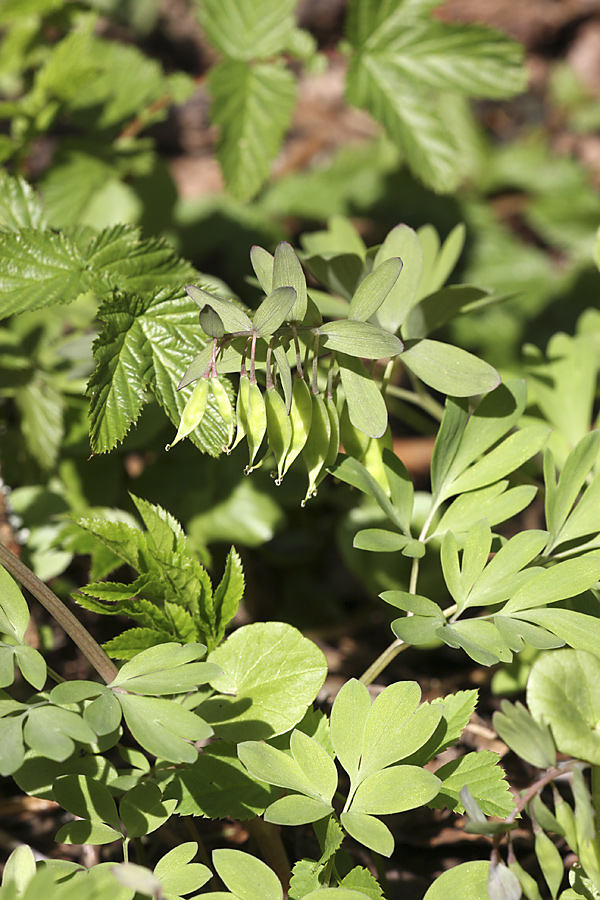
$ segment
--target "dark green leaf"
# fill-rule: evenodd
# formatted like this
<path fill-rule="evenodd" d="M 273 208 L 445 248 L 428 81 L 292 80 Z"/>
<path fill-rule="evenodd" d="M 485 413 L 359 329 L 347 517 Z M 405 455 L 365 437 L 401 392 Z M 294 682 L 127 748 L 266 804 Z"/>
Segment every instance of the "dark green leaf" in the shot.
<path fill-rule="evenodd" d="M 426 337 L 450 320 L 464 307 L 469 306 L 489 295 L 488 291 L 469 285 L 451 285 L 427 296 L 411 310 L 402 328 L 402 334 L 405 339 L 418 339 Z"/>
<path fill-rule="evenodd" d="M 207 305 L 214 309 L 223 323 L 226 333 L 241 331 L 252 331 L 253 326 L 250 318 L 234 303 L 230 300 L 224 299 L 208 292 L 197 286 L 192 285 L 188 285 L 185 289 L 187 293 L 196 304 L 202 309 Z"/>
<path fill-rule="evenodd" d="M 291 287 L 277 287 L 269 294 L 261 304 L 254 315 L 253 326 L 260 336 L 264 338 L 270 337 L 281 325 L 291 317 L 292 308 L 296 302 L 297 296 L 295 289 Z"/>
<path fill-rule="evenodd" d="M 338 358 L 342 382 L 350 419 L 355 428 L 370 437 L 376 438 L 380 437 L 385 433 L 388 422 L 387 407 L 379 389 L 368 373 L 361 361 L 345 354 L 339 353 Z"/>

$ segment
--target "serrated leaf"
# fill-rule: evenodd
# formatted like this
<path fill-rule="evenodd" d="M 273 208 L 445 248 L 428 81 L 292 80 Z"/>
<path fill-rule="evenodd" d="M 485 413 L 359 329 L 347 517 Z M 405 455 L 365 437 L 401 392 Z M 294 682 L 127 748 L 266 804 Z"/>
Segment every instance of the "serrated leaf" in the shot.
<path fill-rule="evenodd" d="M 263 813 L 279 794 L 279 790 L 251 776 L 238 758 L 235 744 L 219 741 L 205 747 L 194 763 L 183 770 L 175 773 L 164 793 L 165 799 L 174 798 L 178 800 L 177 815 L 199 815 L 214 819 L 229 817 L 244 820 Z"/>
<path fill-rule="evenodd" d="M 251 624 L 238 629 L 219 647 L 211 653 L 208 659 L 222 668 L 224 675 L 212 680 L 211 684 L 216 690 L 225 692 L 204 702 L 199 712 L 213 724 L 218 735 L 227 740 L 263 739 L 289 730 L 298 723 L 319 691 L 326 674 L 326 663 L 321 651 L 293 627 L 284 623 L 270 622 Z"/>
<path fill-rule="evenodd" d="M 500 375 L 492 366 L 459 347 L 425 338 L 417 340 L 409 340 L 405 342 L 402 363 L 427 385 L 443 393 L 458 397 L 466 397 L 492 391 L 500 385 Z"/>
<path fill-rule="evenodd" d="M 322 882 L 321 877 L 326 866 L 321 862 L 306 858 L 298 861 L 294 864 L 290 881 L 289 896 L 292 900 L 300 900 L 313 890 L 318 890 L 322 888 Z"/>
<path fill-rule="evenodd" d="M 200 8 L 199 13 L 201 23 L 211 43 L 228 58 L 241 60 L 264 59 L 274 56 L 288 47 L 288 42 L 295 25 L 294 16 L 295 0 L 283 0 L 279 3 L 272 0 L 206 0 Z"/>
<path fill-rule="evenodd" d="M 384 895 L 380 885 L 372 874 L 366 869 L 356 865 L 340 882 L 340 887 L 350 890 L 357 890 L 372 900 L 380 900 Z"/>
<path fill-rule="evenodd" d="M 439 794 L 428 804 L 435 808 L 448 808 L 458 812 L 464 812 L 459 793 L 466 784 L 484 814 L 504 818 L 510 814 L 514 807 L 514 800 L 505 778 L 505 773 L 499 765 L 499 756 L 491 750 L 482 750 L 478 752 L 469 753 L 448 763 L 436 770 L 436 776 L 441 779 L 442 784 Z"/>
<path fill-rule="evenodd" d="M 222 579 L 214 592 L 214 605 L 216 620 L 216 639 L 219 643 L 224 635 L 226 626 L 233 618 L 237 611 L 244 592 L 245 582 L 241 559 L 233 546 L 228 554 Z"/>
<path fill-rule="evenodd" d="M 12 177 L 3 171 L 0 175 L 0 228 L 6 231 L 17 231 L 22 228 L 31 228 L 40 229 L 46 227 L 41 202 L 30 185 L 20 176 Z"/>
<path fill-rule="evenodd" d="M 238 200 L 249 200 L 256 194 L 268 176 L 270 164 L 278 153 L 283 136 L 289 125 L 295 102 L 296 86 L 294 78 L 280 61 L 260 63 L 250 66 L 242 61 L 227 59 L 210 69 L 208 81 L 212 100 L 211 121 L 221 129 L 217 145 L 217 154 L 229 190 Z"/>

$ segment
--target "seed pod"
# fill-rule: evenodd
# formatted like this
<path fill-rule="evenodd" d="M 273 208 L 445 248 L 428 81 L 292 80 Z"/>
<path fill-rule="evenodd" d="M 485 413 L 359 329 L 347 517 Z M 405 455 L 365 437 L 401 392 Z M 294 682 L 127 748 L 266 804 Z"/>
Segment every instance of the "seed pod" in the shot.
<path fill-rule="evenodd" d="M 293 387 L 290 417 L 292 428 L 292 441 L 288 452 L 286 456 L 281 478 L 283 477 L 302 450 L 307 440 L 311 425 L 312 413 L 312 405 L 311 394 L 303 378 L 296 376 Z"/>
<path fill-rule="evenodd" d="M 227 450 L 233 439 L 235 421 L 233 407 L 228 394 L 224 386 L 218 377 L 212 377 L 209 382 L 212 393 L 217 405 L 217 409 L 222 422 L 227 430 L 227 438 L 222 450 Z"/>
<path fill-rule="evenodd" d="M 267 424 L 265 401 L 259 386 L 255 383 L 250 383 L 249 388 L 248 403 L 246 413 L 246 421 L 244 424 L 249 450 L 249 463 L 245 470 L 245 474 L 249 474 L 254 468 L 258 467 L 253 464 L 266 432 Z"/>
<path fill-rule="evenodd" d="M 382 454 L 385 449 L 393 450 L 393 443 L 389 424 L 384 434 L 379 438 L 371 438 L 362 462 L 363 464 L 388 495 L 389 493 L 389 486 L 382 459 Z"/>
<path fill-rule="evenodd" d="M 236 412 L 237 428 L 235 440 L 227 452 L 230 452 L 239 444 L 246 434 L 247 412 L 249 400 L 249 393 L 250 383 L 248 375 L 244 374 L 240 378 L 236 403 Z"/>
<path fill-rule="evenodd" d="M 312 394 L 312 415 L 310 431 L 304 447 L 302 451 L 302 455 L 307 468 L 309 483 L 306 495 L 303 502 L 303 506 L 308 499 L 316 494 L 317 479 L 324 467 L 330 448 L 331 424 L 325 403 L 319 395 Z"/>
<path fill-rule="evenodd" d="M 327 469 L 335 463 L 339 452 L 340 440 L 340 422 L 336 404 L 332 398 L 326 398 L 325 403 L 330 423 L 330 439 L 329 450 L 323 467 L 316 483 L 317 487 L 327 474 Z"/>
<path fill-rule="evenodd" d="M 345 401 L 340 418 L 340 423 L 341 441 L 345 451 L 349 456 L 353 457 L 359 461 L 362 461 L 369 444 L 370 438 L 354 426 L 350 420 L 347 403 Z"/>
<path fill-rule="evenodd" d="M 185 405 L 175 439 L 171 444 L 167 444 L 165 448 L 167 451 L 190 433 L 196 429 L 201 422 L 207 406 L 209 386 L 208 382 L 205 378 L 201 378 L 196 384 L 192 393 Z"/>
<path fill-rule="evenodd" d="M 280 485 L 283 475 L 283 465 L 292 441 L 292 425 L 290 417 L 287 412 L 285 402 L 274 387 L 267 390 L 265 396 L 265 402 L 267 421 L 267 432 L 270 450 L 274 454 L 277 467 L 277 475 L 276 484 Z"/>

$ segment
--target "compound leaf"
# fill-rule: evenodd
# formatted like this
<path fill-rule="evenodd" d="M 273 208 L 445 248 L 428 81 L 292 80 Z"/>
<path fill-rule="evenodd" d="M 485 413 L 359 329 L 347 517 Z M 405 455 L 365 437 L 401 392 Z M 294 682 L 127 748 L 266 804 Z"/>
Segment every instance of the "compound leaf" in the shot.
<path fill-rule="evenodd" d="M 514 800 L 504 776 L 505 774 L 499 764 L 499 756 L 491 750 L 482 750 L 478 752 L 469 753 L 448 763 L 436 770 L 436 776 L 441 779 L 442 784 L 439 794 L 428 804 L 435 808 L 448 808 L 460 813 L 464 812 L 460 797 L 460 791 L 466 785 L 478 803 L 483 813 L 504 818 L 513 810 Z"/>
<path fill-rule="evenodd" d="M 454 397 L 466 397 L 493 391 L 500 383 L 500 375 L 492 366 L 470 353 L 456 346 L 425 338 L 417 340 L 409 340 L 405 342 L 402 362 L 419 378 L 426 384 L 436 390 Z"/>
<path fill-rule="evenodd" d="M 274 872 L 263 862 L 255 857 L 237 850 L 229 849 L 218 849 L 213 852 L 213 862 L 217 872 L 227 887 L 241 900 L 282 900 L 283 896 L 282 886 Z"/>

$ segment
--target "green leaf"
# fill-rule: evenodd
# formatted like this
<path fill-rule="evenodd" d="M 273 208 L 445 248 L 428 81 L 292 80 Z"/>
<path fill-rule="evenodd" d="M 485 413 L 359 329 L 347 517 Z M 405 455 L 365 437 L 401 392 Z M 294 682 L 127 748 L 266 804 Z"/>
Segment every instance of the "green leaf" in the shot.
<path fill-rule="evenodd" d="M 56 843 L 75 844 L 84 844 L 101 845 L 110 843 L 114 841 L 123 839 L 121 832 L 101 822 L 91 822 L 84 819 L 68 823 L 60 828 L 55 836 Z"/>
<path fill-rule="evenodd" d="M 264 293 L 269 294 L 273 289 L 274 256 L 261 246 L 253 245 L 250 252 L 251 263 L 257 278 Z M 298 289 L 295 284 L 291 284 L 296 288 L 298 294 Z"/>
<path fill-rule="evenodd" d="M 469 753 L 440 767 L 435 774 L 442 782 L 440 793 L 428 804 L 435 808 L 447 808 L 460 813 L 464 811 L 460 796 L 460 792 L 466 784 L 484 814 L 504 818 L 510 814 L 514 807 L 514 799 L 505 778 L 505 774 L 499 763 L 499 756 L 491 750 L 482 750 L 478 752 Z"/>
<path fill-rule="evenodd" d="M 6 861 L 2 878 L 2 887 L 8 894 L 8 885 L 12 885 L 16 888 L 17 896 L 23 896 L 28 885 L 36 874 L 36 862 L 31 848 L 25 844 L 21 844 L 12 851 Z"/>
<path fill-rule="evenodd" d="M 445 900 L 449 897 L 459 896 L 464 900 L 489 900 L 488 885 L 488 879 L 490 864 L 488 860 L 478 860 L 459 864 L 441 874 L 434 882 L 425 894 L 424 900 Z"/>
<path fill-rule="evenodd" d="M 295 729 L 292 733 L 290 741 L 290 747 L 293 757 L 303 774 L 319 797 L 326 803 L 331 803 L 334 794 L 338 783 L 338 776 L 336 767 L 330 756 L 316 740 L 305 734 L 301 730 Z"/>
<path fill-rule="evenodd" d="M 353 542 L 353 546 L 358 549 L 374 552 L 396 552 L 404 548 L 410 540 L 407 536 L 379 528 L 370 528 L 359 531 L 355 536 Z"/>
<path fill-rule="evenodd" d="M 121 708 L 116 698 L 111 692 L 103 693 L 88 705 L 84 710 L 84 720 L 99 736 L 104 735 L 109 735 L 116 731 L 120 724 L 121 720 Z"/>
<path fill-rule="evenodd" d="M 361 283 L 357 289 L 350 303 L 349 318 L 355 320 L 366 322 L 377 313 L 397 281 L 402 269 L 403 263 L 402 259 L 396 257 L 387 259 L 374 269 Z"/>
<path fill-rule="evenodd" d="M 23 737 L 24 716 L 16 716 L 14 717 L 4 717 L 0 719 L 0 773 L 3 777 L 11 775 L 21 768 L 23 764 L 25 752 Z"/>
<path fill-rule="evenodd" d="M 203 886 L 211 877 L 211 873 L 207 866 L 191 862 L 198 850 L 198 844 L 194 842 L 186 842 L 175 847 L 163 856 L 156 865 L 154 869 L 155 876 L 161 880 L 163 890 L 168 894 L 186 894 Z"/>
<path fill-rule="evenodd" d="M 214 47 L 227 57 L 246 61 L 269 58 L 281 52 L 288 47 L 290 38 L 295 26 L 294 14 L 295 8 L 295 0 L 283 0 L 279 3 L 272 0 L 205 0 L 200 7 L 199 12 L 200 21 Z"/>
<path fill-rule="evenodd" d="M 118 814 L 114 799 L 108 789 L 103 785 L 83 775 L 66 775 L 57 779 L 54 785 L 53 792 L 55 800 L 65 809 L 77 816 L 90 820 L 93 824 L 100 823 L 107 823 L 119 832 L 120 827 Z"/>
<path fill-rule="evenodd" d="M 291 311 L 297 299 L 296 291 L 290 287 L 280 287 L 274 289 L 265 299 L 256 311 L 253 321 L 253 326 L 260 336 L 264 338 L 270 337 L 281 325 L 291 317 Z"/>
<path fill-rule="evenodd" d="M 219 297 L 195 285 L 189 285 L 184 289 L 191 299 L 202 309 L 206 306 L 210 306 L 219 316 L 224 326 L 226 332 L 251 331 L 253 327 L 252 320 L 233 301 Z"/>
<path fill-rule="evenodd" d="M 439 619 L 429 616 L 411 615 L 413 616 L 399 618 L 392 621 L 391 626 L 392 632 L 405 643 L 412 644 L 416 646 L 433 643 L 438 640 L 438 630 L 441 624 Z"/>
<path fill-rule="evenodd" d="M 140 652 L 129 662 L 123 666 L 118 676 L 111 682 L 110 687 L 124 687 L 128 692 L 136 694 L 168 695 L 186 693 L 195 689 L 198 685 L 205 684 L 221 674 L 220 668 L 214 664 L 202 662 L 198 663 L 186 662 L 184 652 L 189 649 L 193 650 L 203 646 L 191 644 L 182 646 L 176 643 L 156 645 Z M 127 667 L 133 665 L 151 654 L 159 654 L 148 673 L 137 675 L 128 674 Z M 172 648 L 183 656 L 181 664 L 169 666 L 160 664 L 160 656 L 165 648 Z"/>
<path fill-rule="evenodd" d="M 600 639 L 600 623 L 596 617 L 561 608 L 541 609 L 528 609 L 518 613 L 518 619 L 538 625 L 555 635 L 563 642 L 578 650 L 585 650 L 595 653 Z M 529 639 L 530 645 L 544 648 L 560 646 L 549 642 L 543 647 L 541 640 L 538 644 Z"/>
<path fill-rule="evenodd" d="M 355 487 L 372 498 L 377 503 L 388 518 L 399 528 L 403 530 L 406 524 L 403 514 L 397 511 L 381 486 L 366 468 L 353 457 L 346 457 L 339 463 L 331 467 L 330 471 L 333 476 Z"/>
<path fill-rule="evenodd" d="M 313 786 L 310 779 L 300 767 L 297 761 L 287 753 L 263 742 L 255 741 L 246 741 L 238 744 L 238 755 L 243 764 L 253 777 L 270 784 L 301 793 L 318 800 L 324 799 L 321 795 L 318 784 Z M 334 773 L 335 782 L 329 796 L 329 802 L 337 784 L 337 777 Z M 327 757 L 328 765 L 335 767 L 330 757 L 322 751 Z M 307 740 L 311 739 L 305 736 Z"/>
<path fill-rule="evenodd" d="M 217 632 L 216 637 L 217 643 L 223 638 L 227 624 L 233 619 L 237 611 L 244 592 L 245 582 L 241 560 L 236 550 L 232 546 L 227 557 L 223 576 L 214 593 L 214 608 L 217 621 L 216 626 Z"/>
<path fill-rule="evenodd" d="M 228 59 L 210 69 L 208 80 L 212 100 L 211 121 L 221 129 L 217 145 L 217 154 L 229 190 L 238 200 L 249 200 L 256 194 L 268 176 L 270 164 L 278 153 L 282 139 L 290 123 L 296 96 L 295 79 L 281 61 L 258 63 L 250 66 L 244 61 Z"/>
<path fill-rule="evenodd" d="M 3 171 L 0 175 L 0 228 L 5 231 L 18 231 L 22 228 L 28 228 L 41 229 L 45 227 L 45 221 L 41 203 L 38 197 L 30 185 L 20 176 L 12 177 Z"/>
<path fill-rule="evenodd" d="M 10 635 L 19 643 L 23 642 L 25 633 L 28 626 L 30 617 L 28 606 L 19 587 L 15 581 L 4 568 L 0 565 L 0 631 Z"/>
<path fill-rule="evenodd" d="M 473 306 L 479 307 L 478 301 L 489 296 L 489 292 L 477 287 L 469 285 L 450 285 L 427 296 L 412 309 L 403 326 L 402 333 L 405 339 L 417 339 L 424 338 L 441 327 L 465 307 L 469 309 Z"/>
<path fill-rule="evenodd" d="M 289 730 L 298 723 L 322 686 L 327 669 L 325 660 L 321 651 L 293 627 L 284 623 L 271 622 L 250 624 L 239 628 L 219 647 L 210 654 L 209 660 L 222 668 L 224 675 L 212 680 L 211 685 L 223 695 L 205 700 L 200 711 L 215 728 L 217 735 L 227 740 L 263 739 Z"/>
<path fill-rule="evenodd" d="M 153 832 L 168 820 L 177 803 L 176 799 L 163 801 L 160 788 L 154 782 L 144 782 L 139 784 L 123 796 L 119 806 L 119 813 L 128 838 L 134 838 L 149 834 Z"/>
<path fill-rule="evenodd" d="M 333 810 L 331 804 L 314 798 L 297 794 L 291 794 L 280 798 L 270 805 L 266 811 L 264 817 L 265 821 L 280 825 L 293 826 L 308 824 L 318 821 L 331 814 Z"/>
<path fill-rule="evenodd" d="M 376 318 L 381 327 L 395 334 L 405 320 L 417 297 L 417 291 L 423 272 L 423 251 L 416 232 L 402 223 L 390 231 L 375 256 L 374 265 L 375 272 L 390 258 L 399 257 L 403 264 L 402 271 L 378 311 Z"/>
<path fill-rule="evenodd" d="M 250 855 L 237 850 L 229 849 L 218 849 L 213 852 L 213 863 L 218 874 L 230 891 L 241 900 L 283 900 L 283 891 L 280 883 L 274 872 L 262 861 Z"/>
<path fill-rule="evenodd" d="M 367 687 L 356 679 L 351 679 L 342 686 L 336 697 L 331 710 L 330 725 L 331 741 L 337 757 L 339 761 L 352 779 L 356 778 L 362 754 L 364 729 L 371 706 L 370 696 Z"/>
<path fill-rule="evenodd" d="M 235 745 L 220 740 L 205 747 L 194 763 L 174 775 L 164 793 L 165 799 L 174 798 L 178 800 L 177 814 L 184 816 L 189 815 L 203 816 L 214 819 L 221 819 L 227 817 L 244 820 L 263 813 L 279 794 L 278 790 L 252 777 L 238 758 Z"/>
<path fill-rule="evenodd" d="M 450 530 L 456 537 L 469 530 L 480 518 L 485 518 L 492 527 L 515 516 L 530 504 L 537 493 L 537 488 L 533 485 L 520 485 L 509 489 L 509 480 L 503 480 L 488 486 L 458 496 L 446 509 L 430 537 L 444 534 Z"/>
<path fill-rule="evenodd" d="M 442 717 L 439 725 L 429 741 L 424 746 L 410 761 L 425 763 L 448 747 L 457 742 L 470 719 L 475 709 L 478 694 L 477 690 L 465 690 L 432 700 L 432 705 L 442 705 Z"/>
<path fill-rule="evenodd" d="M 548 726 L 543 722 L 534 720 L 522 703 L 513 704 L 506 700 L 501 700 L 501 711 L 496 711 L 493 716 L 493 725 L 502 740 L 519 756 L 538 768 L 547 769 L 555 764 L 556 760 L 555 746 Z"/>
<path fill-rule="evenodd" d="M 500 375 L 492 366 L 461 348 L 427 339 L 406 340 L 402 357 L 403 364 L 427 385 L 443 393 L 458 397 L 466 397 L 492 391 L 500 385 Z"/>
<path fill-rule="evenodd" d="M 348 407 L 349 416 L 353 426 L 368 436 L 376 438 L 380 437 L 385 433 L 388 422 L 387 407 L 379 389 L 368 373 L 361 361 L 345 354 L 339 353 L 338 360 L 344 393 Z"/>
<path fill-rule="evenodd" d="M 286 286 L 290 286 L 296 291 L 297 299 L 289 315 L 289 320 L 301 322 L 305 319 L 308 304 L 306 279 L 299 260 L 291 245 L 284 241 L 279 243 L 276 249 L 272 264 L 272 285 L 273 289 Z M 264 264 L 268 265 L 266 258 Z"/>
<path fill-rule="evenodd" d="M 118 699 L 123 711 L 124 718 L 133 736 L 144 749 L 155 756 L 176 764 L 184 762 L 193 763 L 197 757 L 197 751 L 191 742 L 204 739 L 212 735 L 212 729 L 198 716 L 172 701 L 160 698 L 122 694 L 118 694 Z"/>
<path fill-rule="evenodd" d="M 504 615 L 541 606 L 545 606 L 558 601 L 577 596 L 592 587 L 600 578 L 600 559 L 589 557 L 585 557 L 563 561 L 536 574 L 514 593 L 503 609 Z"/>
<path fill-rule="evenodd" d="M 19 645 L 14 648 L 15 661 L 19 667 L 24 678 L 38 691 L 42 689 L 46 681 L 47 673 L 47 668 L 46 663 L 43 657 L 38 651 L 27 645 Z"/>
<path fill-rule="evenodd" d="M 564 865 L 560 853 L 549 837 L 541 830 L 535 834 L 535 852 L 541 869 L 553 899 L 556 900 L 557 894 L 564 876 Z"/>
<path fill-rule="evenodd" d="M 38 370 L 28 383 L 16 391 L 15 399 L 21 418 L 21 426 L 28 450 L 43 468 L 50 469 L 55 465 L 64 435 L 64 425 L 65 401 L 53 378 Z"/>
<path fill-rule="evenodd" d="M 596 765 L 600 764 L 600 736 L 597 730 L 597 723 L 600 718 L 600 660 L 594 655 L 578 650 L 565 649 L 540 658 L 534 663 L 527 686 L 527 704 L 534 718 L 549 726 L 558 750 Z"/>
<path fill-rule="evenodd" d="M 383 895 L 382 888 L 372 874 L 366 869 L 356 865 L 340 882 L 340 887 L 350 890 L 357 890 L 372 900 L 383 900 Z"/>
<path fill-rule="evenodd" d="M 357 841 L 372 850 L 386 857 L 390 857 L 394 849 L 394 839 L 392 833 L 385 824 L 373 816 L 352 811 L 341 814 L 340 819 L 343 828 Z"/>
<path fill-rule="evenodd" d="M 401 765 L 375 772 L 360 783 L 352 800 L 350 811 L 356 814 L 383 815 L 401 812 L 429 803 L 440 791 L 440 781 L 434 774 L 416 766 Z"/>
<path fill-rule="evenodd" d="M 328 323 L 320 327 L 320 335 L 324 338 L 323 345 L 327 350 L 334 350 L 349 356 L 373 359 L 394 356 L 402 352 L 402 342 L 395 336 L 365 321 L 356 321 L 352 319 L 347 319 Z"/>
<path fill-rule="evenodd" d="M 57 761 L 63 761 L 72 755 L 75 749 L 75 741 L 90 744 L 96 743 L 96 736 L 89 726 L 77 713 L 56 707 L 45 706 L 32 709 L 27 718 L 24 729 L 24 736 L 26 744 L 44 756 Z"/>

